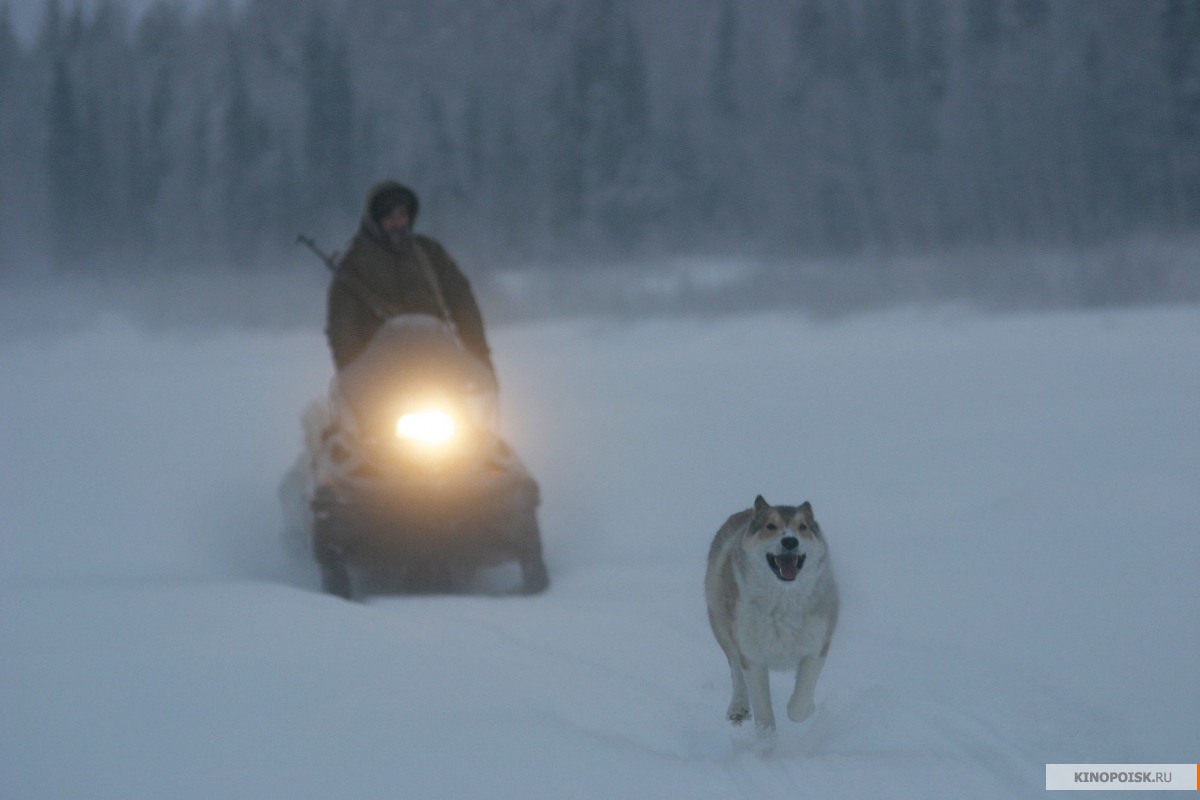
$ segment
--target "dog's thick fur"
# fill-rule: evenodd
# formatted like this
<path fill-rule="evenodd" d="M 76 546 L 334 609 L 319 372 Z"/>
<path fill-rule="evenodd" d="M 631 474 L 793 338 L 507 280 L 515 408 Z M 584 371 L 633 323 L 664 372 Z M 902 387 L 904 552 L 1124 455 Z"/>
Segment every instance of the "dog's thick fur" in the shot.
<path fill-rule="evenodd" d="M 814 712 L 813 696 L 817 679 L 824 664 L 838 616 L 838 596 L 829 561 L 825 539 L 807 502 L 797 507 L 769 505 L 760 494 L 751 508 L 733 515 L 718 531 L 710 548 L 705 584 L 709 620 L 716 638 L 728 659 L 732 680 L 732 696 L 727 715 L 736 726 L 753 715 L 759 734 L 769 735 L 776 729 L 768 681 L 770 670 L 795 669 L 795 688 L 787 707 L 789 719 L 799 723 Z"/>

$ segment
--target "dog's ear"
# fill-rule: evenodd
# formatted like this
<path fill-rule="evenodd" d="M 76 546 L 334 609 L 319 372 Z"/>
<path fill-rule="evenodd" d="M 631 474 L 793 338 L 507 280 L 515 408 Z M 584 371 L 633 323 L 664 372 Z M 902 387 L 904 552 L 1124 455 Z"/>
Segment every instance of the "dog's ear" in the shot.
<path fill-rule="evenodd" d="M 759 512 L 766 508 L 770 507 L 766 500 L 765 500 L 761 494 L 756 496 L 754 503 L 754 511 Z"/>
<path fill-rule="evenodd" d="M 816 522 L 812 507 L 809 501 L 805 501 L 798 509 L 799 513 L 803 516 L 810 528 L 819 531 L 819 527 Z"/>

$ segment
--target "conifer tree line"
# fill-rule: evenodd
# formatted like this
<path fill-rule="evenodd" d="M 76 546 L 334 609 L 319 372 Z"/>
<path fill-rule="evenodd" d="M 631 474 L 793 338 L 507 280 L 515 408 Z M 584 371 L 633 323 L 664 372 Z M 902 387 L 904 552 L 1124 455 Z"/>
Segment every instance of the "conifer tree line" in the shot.
<path fill-rule="evenodd" d="M 100 0 L 86 10 L 62 0 L 49 0 L 35 37 L 18 37 L 0 0 L 0 247 L 6 272 L 218 266 L 263 270 L 291 256 L 294 236 L 304 230 L 336 248 L 353 229 L 364 189 L 382 176 L 403 179 L 423 196 L 421 227 L 446 238 L 480 269 L 530 260 L 570 268 L 581 261 L 678 252 L 765 255 L 919 252 L 949 245 L 1025 242 L 1071 245 L 1144 232 L 1178 232 L 1200 227 L 1200 0 L 550 0 L 248 0 L 189 9 L 165 0 L 134 18 L 119 0 Z"/>

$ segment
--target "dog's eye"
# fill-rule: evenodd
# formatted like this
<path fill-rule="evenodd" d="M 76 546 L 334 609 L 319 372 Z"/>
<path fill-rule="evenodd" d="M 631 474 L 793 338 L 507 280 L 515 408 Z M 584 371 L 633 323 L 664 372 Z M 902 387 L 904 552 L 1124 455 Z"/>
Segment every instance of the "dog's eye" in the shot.
<path fill-rule="evenodd" d="M 798 530 L 800 531 L 804 531 L 808 530 L 808 526 L 806 524 L 802 523 L 798 525 Z"/>
<path fill-rule="evenodd" d="M 774 523 L 768 523 L 765 527 L 767 528 L 765 529 L 772 531 L 776 531 L 778 526 Z"/>

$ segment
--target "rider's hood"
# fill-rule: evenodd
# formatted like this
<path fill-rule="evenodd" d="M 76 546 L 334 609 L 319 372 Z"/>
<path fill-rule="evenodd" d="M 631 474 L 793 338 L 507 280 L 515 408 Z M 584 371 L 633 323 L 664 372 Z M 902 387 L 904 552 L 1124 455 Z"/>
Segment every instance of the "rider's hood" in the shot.
<path fill-rule="evenodd" d="M 419 200 L 415 192 L 410 188 L 394 180 L 385 180 L 376 184 L 369 189 L 364 200 L 361 221 L 361 229 L 375 239 L 387 239 L 372 215 L 372 205 L 379 196 L 387 192 L 398 192 L 407 196 L 407 202 L 410 209 L 410 223 L 415 223 L 419 209 Z"/>

